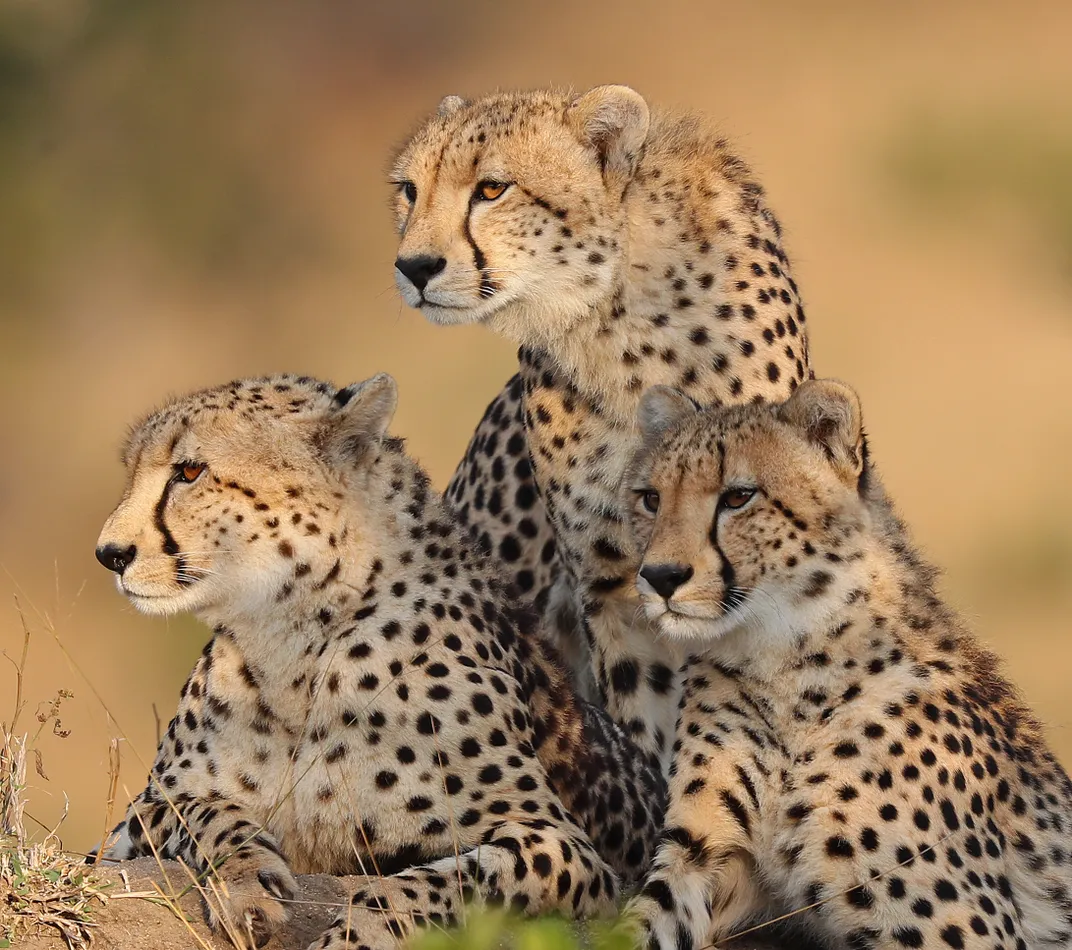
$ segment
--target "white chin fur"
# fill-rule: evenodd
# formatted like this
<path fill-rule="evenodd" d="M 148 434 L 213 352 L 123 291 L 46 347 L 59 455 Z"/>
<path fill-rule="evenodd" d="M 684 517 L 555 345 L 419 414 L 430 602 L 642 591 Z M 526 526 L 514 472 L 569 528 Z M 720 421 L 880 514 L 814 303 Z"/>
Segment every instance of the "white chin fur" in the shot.
<path fill-rule="evenodd" d="M 735 616 L 736 612 L 716 618 L 697 616 L 691 616 L 668 609 L 663 601 L 656 602 L 648 601 L 645 605 L 645 612 L 648 618 L 657 628 L 661 634 L 669 639 L 682 640 L 714 640 L 740 624 L 741 617 Z"/>
<path fill-rule="evenodd" d="M 483 319 L 477 310 L 448 307 L 440 307 L 428 302 L 419 305 L 420 313 L 432 324 L 443 326 L 477 324 Z"/>
<path fill-rule="evenodd" d="M 425 288 L 423 294 L 396 267 L 395 274 L 395 282 L 403 301 L 411 308 L 418 309 L 429 322 L 438 325 L 463 325 L 481 322 L 491 315 L 499 307 L 499 302 L 493 298 L 478 298 L 474 301 L 468 293 L 460 293 L 431 286 Z"/>
<path fill-rule="evenodd" d="M 661 632 L 667 639 L 696 641 L 713 639 L 710 621 L 680 615 L 668 611 L 661 617 L 658 625 Z"/>
<path fill-rule="evenodd" d="M 153 616 L 170 616 L 196 610 L 203 600 L 203 592 L 196 589 L 197 585 L 175 594 L 142 594 L 124 588 L 120 579 L 119 586 L 121 591 L 139 612 Z"/>

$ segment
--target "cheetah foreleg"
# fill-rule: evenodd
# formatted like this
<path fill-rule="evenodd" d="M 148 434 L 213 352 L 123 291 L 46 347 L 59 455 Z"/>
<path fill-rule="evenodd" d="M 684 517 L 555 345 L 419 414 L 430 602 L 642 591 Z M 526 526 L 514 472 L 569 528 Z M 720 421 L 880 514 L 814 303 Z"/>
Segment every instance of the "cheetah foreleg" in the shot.
<path fill-rule="evenodd" d="M 290 915 L 286 903 L 297 895 L 296 882 L 273 837 L 235 803 L 195 799 L 167 802 L 145 791 L 131 805 L 125 818 L 109 838 L 116 839 L 105 855 L 112 860 L 145 855 L 182 860 L 194 873 L 204 896 L 210 926 L 244 942 L 250 938 L 260 947 Z"/>
<path fill-rule="evenodd" d="M 613 914 L 619 883 L 581 832 L 534 819 L 532 822 L 506 821 L 487 831 L 481 844 L 463 854 L 371 882 L 352 896 L 350 906 L 309 950 L 353 950 L 392 950 L 417 926 L 428 924 L 446 926 L 460 922 L 463 905 L 473 900 L 506 905 L 516 911 L 535 913 L 558 911 L 569 916 L 600 916 Z"/>
<path fill-rule="evenodd" d="M 641 931 L 643 944 L 652 950 L 691 950 L 709 945 L 714 934 L 726 936 L 764 910 L 766 902 L 755 878 L 753 861 L 747 851 L 739 848 L 714 850 L 703 837 L 696 838 L 682 827 L 670 828 L 655 858 L 655 865 L 639 895 L 630 902 L 625 913 Z"/>

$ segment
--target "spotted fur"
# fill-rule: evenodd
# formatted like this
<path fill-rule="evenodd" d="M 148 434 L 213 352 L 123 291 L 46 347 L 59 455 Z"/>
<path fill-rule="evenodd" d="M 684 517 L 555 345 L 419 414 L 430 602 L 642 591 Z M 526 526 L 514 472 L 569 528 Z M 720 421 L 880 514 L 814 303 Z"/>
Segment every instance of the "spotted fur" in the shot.
<path fill-rule="evenodd" d="M 147 613 L 193 612 L 213 629 L 159 750 L 150 781 L 116 830 L 109 857 L 178 856 L 203 876 L 216 867 L 226 887 L 221 912 L 261 943 L 286 918 L 296 871 L 365 874 L 368 882 L 316 946 L 388 948 L 415 922 L 449 923 L 474 894 L 524 910 L 593 915 L 613 909 L 621 881 L 634 883 L 651 860 L 664 803 L 663 783 L 604 713 L 578 699 L 560 662 L 524 613 L 512 609 L 493 562 L 478 552 L 430 487 L 428 478 L 386 431 L 396 400 L 394 381 L 384 376 L 340 390 L 304 377 L 280 376 L 238 382 L 178 399 L 136 426 L 126 448 L 127 489 L 101 533 L 98 554 L 128 598 Z"/>
<path fill-rule="evenodd" d="M 622 472 L 636 445 L 634 414 L 643 389 L 671 383 L 705 405 L 783 399 L 810 374 L 803 307 L 782 244 L 780 227 L 746 166 L 698 119 L 650 111 L 642 97 L 627 87 L 604 85 L 579 96 L 557 91 L 499 94 L 467 102 L 450 96 L 404 147 L 394 165 L 401 239 L 395 275 L 404 299 L 438 324 L 482 322 L 520 344 L 520 373 L 488 410 L 446 496 L 486 544 L 514 565 L 517 586 L 535 594 L 557 623 L 560 646 L 579 670 L 590 668 L 603 704 L 653 760 L 666 762 L 676 714 L 679 660 L 643 618 L 632 580 L 639 562 L 618 497 Z"/>
<path fill-rule="evenodd" d="M 652 874 L 629 910 L 658 950 L 699 949 L 786 914 L 797 929 L 831 948 L 955 948 L 1021 950 L 1072 946 L 1072 784 L 1048 748 L 1039 725 L 990 655 L 936 594 L 934 576 L 869 499 L 871 474 L 856 395 L 840 382 L 810 380 L 784 404 L 698 411 L 685 396 L 661 387 L 644 398 L 638 418 L 646 439 L 627 477 L 624 494 L 636 539 L 645 552 L 637 582 L 646 612 L 664 638 L 681 642 L 689 654 L 673 757 L 667 825 Z"/>

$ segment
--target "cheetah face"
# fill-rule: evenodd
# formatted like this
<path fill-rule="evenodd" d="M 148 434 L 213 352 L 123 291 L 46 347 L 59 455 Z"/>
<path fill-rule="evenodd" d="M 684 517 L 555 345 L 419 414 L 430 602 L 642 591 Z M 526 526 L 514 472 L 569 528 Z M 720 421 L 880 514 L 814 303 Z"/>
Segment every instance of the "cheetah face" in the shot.
<path fill-rule="evenodd" d="M 625 481 L 633 531 L 644 554 L 636 585 L 648 617 L 669 637 L 713 639 L 738 629 L 794 632 L 815 627 L 860 580 L 855 567 L 868 517 L 861 495 L 865 453 L 857 398 L 849 388 L 832 380 L 802 383 L 791 399 L 781 406 L 752 405 L 700 411 L 688 398 L 666 387 L 654 387 L 643 399 L 638 420 L 645 439 Z"/>
<path fill-rule="evenodd" d="M 128 475 L 124 496 L 103 527 L 96 552 L 99 561 L 116 574 L 117 587 L 144 613 L 167 615 L 191 610 L 213 623 L 256 614 L 303 565 L 316 564 L 319 552 L 342 541 L 349 527 L 341 521 L 341 502 L 360 475 L 367 448 L 382 439 L 395 404 L 395 382 L 387 375 L 338 391 L 304 377 L 283 376 L 243 381 L 191 395 L 152 414 L 133 430 L 123 455 Z"/>
<path fill-rule="evenodd" d="M 504 94 L 468 103 L 450 96 L 401 151 L 392 171 L 398 231 L 401 237 L 394 277 L 404 300 L 436 324 L 485 323 L 523 345 L 543 345 L 564 333 L 610 290 L 622 256 L 622 195 L 635 169 L 648 129 L 648 109 L 642 97 L 624 86 L 599 87 L 578 98 L 547 93 L 535 98 Z"/>

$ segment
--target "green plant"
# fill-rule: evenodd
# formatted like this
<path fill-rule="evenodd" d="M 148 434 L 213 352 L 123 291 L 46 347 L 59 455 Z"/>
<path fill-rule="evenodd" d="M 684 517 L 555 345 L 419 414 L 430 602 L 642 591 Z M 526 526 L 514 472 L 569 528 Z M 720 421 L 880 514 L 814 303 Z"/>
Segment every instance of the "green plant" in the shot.
<path fill-rule="evenodd" d="M 413 944 L 413 950 L 555 950 L 634 950 L 636 943 L 628 928 L 622 920 L 575 923 L 556 916 L 521 918 L 499 911 L 473 909 L 468 913 L 464 926 L 453 930 L 431 929 L 418 936 Z"/>

